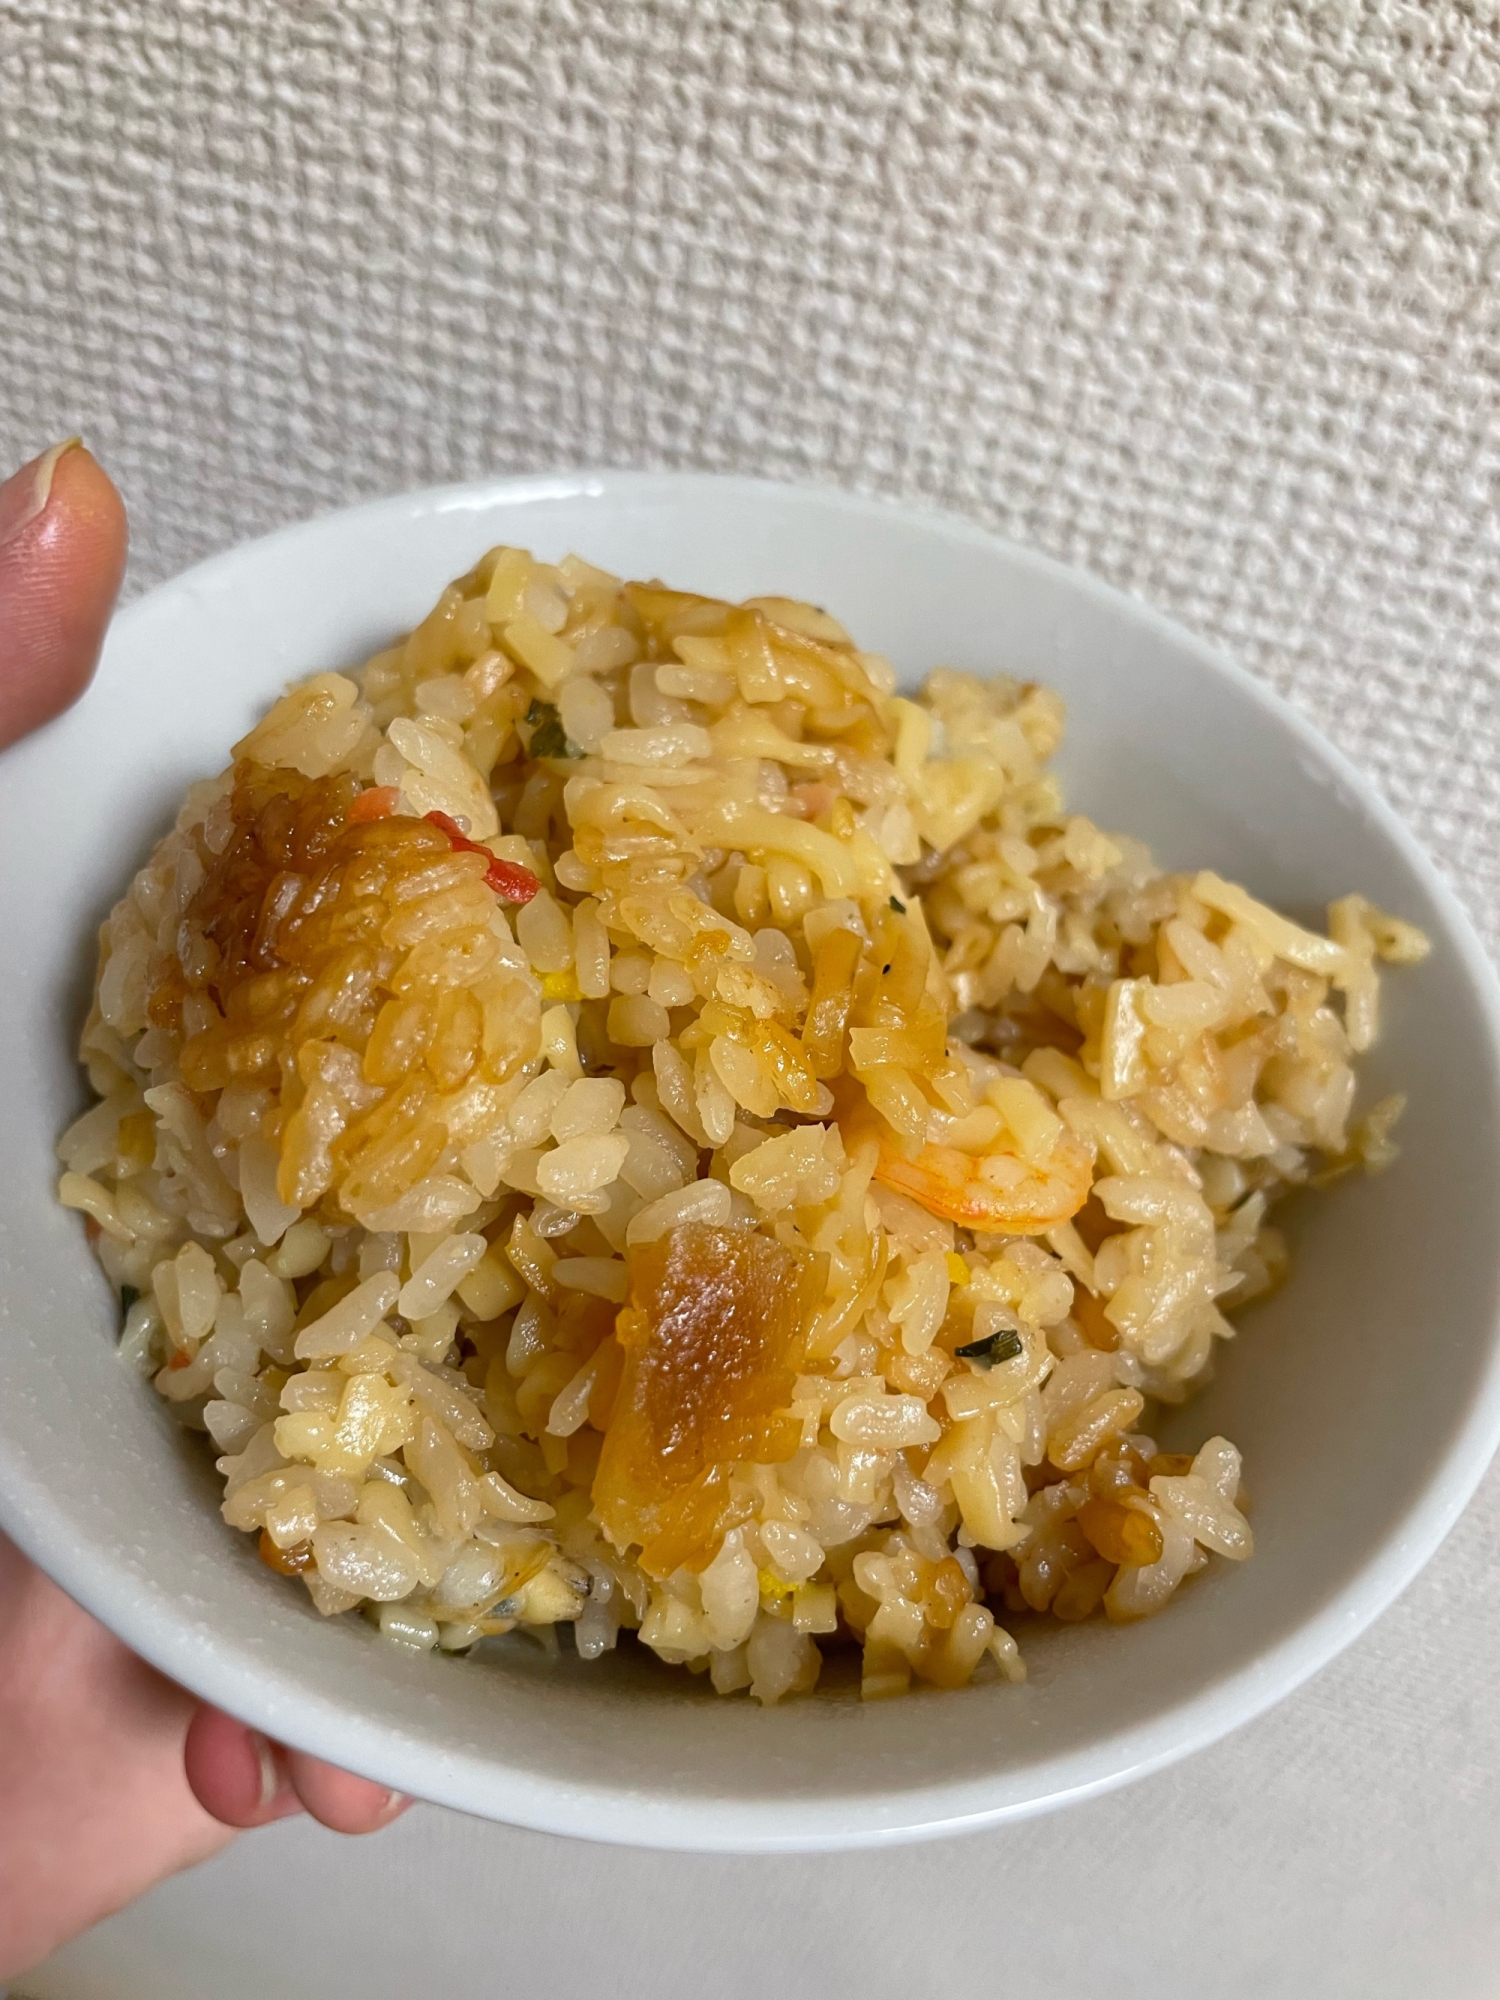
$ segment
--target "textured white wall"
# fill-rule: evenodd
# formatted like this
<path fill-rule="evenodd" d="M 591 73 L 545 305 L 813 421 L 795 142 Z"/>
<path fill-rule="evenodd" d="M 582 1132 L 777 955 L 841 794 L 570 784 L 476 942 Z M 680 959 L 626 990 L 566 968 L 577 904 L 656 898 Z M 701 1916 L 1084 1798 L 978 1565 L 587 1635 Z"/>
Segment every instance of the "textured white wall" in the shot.
<path fill-rule="evenodd" d="M 241 537 L 356 496 L 500 469 L 583 462 L 709 466 L 835 481 L 955 506 L 1156 601 L 1290 691 L 1369 768 L 1469 891 L 1493 941 L 1500 893 L 1500 524 L 1496 511 L 1500 343 L 1500 36 L 1492 0 L 1062 4 L 1052 0 L 270 0 L 0 0 L 0 443 L 13 457 L 80 425 L 119 472 L 136 515 L 138 585 Z"/>
<path fill-rule="evenodd" d="M 14 460 L 78 426 L 118 473 L 135 513 L 137 588 L 241 537 L 361 495 L 492 471 L 584 462 L 705 466 L 836 482 L 953 506 L 1138 592 L 1231 649 L 1303 704 L 1376 778 L 1464 888 L 1493 945 L 1500 944 L 1500 32 L 1494 0 L 1213 0 L 1112 5 L 1079 0 L 0 0 L 0 452 Z M 259 1838 L 70 1950 L 29 1988 L 54 2000 L 125 1994 L 416 1992 L 424 1975 L 464 1993 L 540 1981 L 549 1991 L 696 1992 L 926 1993 L 938 1979 L 900 1916 L 912 1895 L 936 1918 L 947 1970 L 989 1991 L 1091 1993 L 1483 2000 L 1497 1992 L 1493 1858 L 1500 1841 L 1495 1478 L 1421 1584 L 1340 1664 L 1250 1732 L 1135 1792 L 1028 1827 L 895 1858 L 788 1863 L 667 1862 L 572 1848 L 424 1814 L 367 1851 L 303 1833 Z M 337 1891 L 348 1935 L 309 1915 L 308 1871 Z M 828 1913 L 843 1911 L 858 1944 L 832 1949 Z"/>

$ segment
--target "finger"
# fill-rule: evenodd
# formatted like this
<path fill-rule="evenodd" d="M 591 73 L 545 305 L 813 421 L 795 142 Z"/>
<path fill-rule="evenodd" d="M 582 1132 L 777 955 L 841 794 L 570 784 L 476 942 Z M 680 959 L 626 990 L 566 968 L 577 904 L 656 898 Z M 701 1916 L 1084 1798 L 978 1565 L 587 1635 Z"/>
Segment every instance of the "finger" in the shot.
<path fill-rule="evenodd" d="M 413 1802 L 407 1796 L 345 1772 L 297 1751 L 285 1753 L 291 1780 L 302 1803 L 311 1815 L 332 1830 L 348 1834 L 362 1834 L 379 1830 L 400 1815 Z"/>
<path fill-rule="evenodd" d="M 79 1932 L 132 1902 L 164 1877 L 223 1850 L 234 1833 L 203 1810 L 185 1781 L 183 1742 L 197 1703 L 131 1654 L 0 1535 L 0 1985 Z"/>
<path fill-rule="evenodd" d="M 263 1736 L 206 1704 L 198 1708 L 188 1729 L 184 1752 L 184 1766 L 191 1789 L 204 1809 L 225 1825 L 240 1828 L 258 1827 L 302 1810 L 288 1772 L 286 1753 Z"/>
<path fill-rule="evenodd" d="M 36 728 L 75 701 L 92 677 L 124 570 L 128 534 L 123 501 L 107 475 L 76 438 L 41 454 L 0 486 L 0 749 Z"/>

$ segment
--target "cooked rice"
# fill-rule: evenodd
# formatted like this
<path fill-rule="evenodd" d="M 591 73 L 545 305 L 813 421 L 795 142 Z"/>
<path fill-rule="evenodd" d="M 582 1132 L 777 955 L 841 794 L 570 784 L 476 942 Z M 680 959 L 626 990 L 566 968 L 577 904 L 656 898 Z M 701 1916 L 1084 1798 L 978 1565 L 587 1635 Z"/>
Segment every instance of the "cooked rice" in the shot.
<path fill-rule="evenodd" d="M 1192 1457 L 1158 1452 L 1149 1412 L 1202 1384 L 1235 1311 L 1279 1282 L 1287 1256 L 1268 1213 L 1286 1190 L 1389 1160 L 1398 1097 L 1353 1118 L 1354 1058 L 1377 1033 L 1377 962 L 1417 963 L 1422 935 L 1352 895 L 1331 906 L 1327 937 L 1299 928 L 1212 873 L 1161 874 L 1141 844 L 1066 811 L 1048 764 L 1064 729 L 1061 700 L 1042 686 L 935 671 L 916 701 L 824 611 L 775 597 L 734 606 L 500 548 L 449 588 L 415 632 L 353 675 L 321 674 L 288 693 L 202 784 L 103 928 L 97 994 L 81 1051 L 99 1101 L 63 1137 L 61 1199 L 81 1210 L 125 1309 L 122 1351 L 220 1452 L 225 1517 L 329 1616 L 360 1609 L 396 1644 L 460 1650 L 516 1628 L 596 1658 L 627 1628 L 663 1657 L 767 1703 L 817 1682 L 822 1642 L 861 1646 L 865 1697 L 1025 1671 L 998 1613 L 1129 1621 L 1160 1610 L 1187 1576 L 1252 1552 L 1235 1446 L 1214 1436 Z"/>

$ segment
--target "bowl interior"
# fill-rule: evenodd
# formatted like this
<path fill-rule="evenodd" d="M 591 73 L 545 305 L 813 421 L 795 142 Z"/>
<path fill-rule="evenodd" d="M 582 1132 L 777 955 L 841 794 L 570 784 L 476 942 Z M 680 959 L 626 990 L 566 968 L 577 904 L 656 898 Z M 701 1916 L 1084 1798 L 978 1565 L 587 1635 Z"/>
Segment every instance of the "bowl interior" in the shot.
<path fill-rule="evenodd" d="M 0 1512 L 9 1528 L 78 1598 L 169 1674 L 276 1735 L 406 1789 L 480 1814 L 596 1837 L 696 1847 L 848 1846 L 1033 1810 L 1155 1766 L 1255 1713 L 1330 1656 L 1406 1583 L 1468 1497 L 1497 1437 L 1496 1321 L 1500 1306 L 1500 1031 L 1492 977 L 1450 894 L 1370 790 L 1284 706 L 1166 621 L 1096 584 L 955 522 L 834 494 L 682 475 L 608 474 L 485 484 L 386 501 L 315 522 L 214 560 L 128 609 L 115 623 L 97 686 L 81 707 L 8 756 L 0 799 L 0 919 L 15 969 L 0 993 L 7 1102 L 0 1306 Z M 468 1663 L 401 1654 L 354 1620 L 324 1624 L 220 1522 L 209 1456 L 114 1357 L 117 1312 L 76 1225 L 53 1201 L 53 1141 L 85 1095 L 71 1052 L 91 979 L 92 933 L 195 776 L 211 771 L 286 678 L 360 658 L 420 616 L 443 583 L 500 539 L 730 596 L 777 590 L 826 603 L 912 680 L 934 663 L 1043 678 L 1062 688 L 1072 713 L 1062 772 L 1080 810 L 1146 837 L 1168 864 L 1210 866 L 1305 914 L 1352 887 L 1430 930 L 1437 947 L 1424 969 L 1389 978 L 1384 1036 L 1365 1066 L 1362 1102 L 1399 1086 L 1410 1098 L 1396 1167 L 1293 1208 L 1294 1277 L 1277 1298 L 1247 1315 L 1208 1392 L 1170 1420 L 1174 1441 L 1227 1433 L 1245 1452 L 1259 1553 L 1243 1570 L 1217 1565 L 1155 1622 L 1023 1634 L 1031 1681 L 866 1707 L 837 1692 L 764 1714 L 626 1651 L 595 1667 L 511 1641 Z"/>

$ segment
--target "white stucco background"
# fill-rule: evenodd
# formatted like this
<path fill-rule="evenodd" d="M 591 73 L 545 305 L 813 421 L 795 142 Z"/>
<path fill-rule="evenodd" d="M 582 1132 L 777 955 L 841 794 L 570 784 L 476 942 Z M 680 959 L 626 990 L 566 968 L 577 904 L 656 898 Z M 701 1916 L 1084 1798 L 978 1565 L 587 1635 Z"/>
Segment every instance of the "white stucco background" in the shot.
<path fill-rule="evenodd" d="M 1122 6 L 1047 0 L 327 0 L 0 0 L 0 453 L 11 462 L 78 428 L 118 476 L 133 510 L 137 590 L 227 543 L 348 499 L 440 480 L 582 462 L 719 468 L 833 482 L 953 507 L 1148 598 L 1276 683 L 1374 777 L 1456 881 L 1493 949 L 1500 942 L 1500 17 L 1491 0 L 1163 0 Z M 1168 1775 L 1027 1827 L 873 1857 L 703 1861 L 572 1846 L 421 1810 L 367 1844 L 296 1826 L 257 1836 L 68 1949 L 21 1985 L 34 2000 L 511 1993 L 919 1995 L 950 1987 L 993 1994 L 1464 1999 L 1500 1994 L 1500 1483 L 1493 1477 L 1427 1576 L 1349 1655 L 1271 1717 Z"/>

